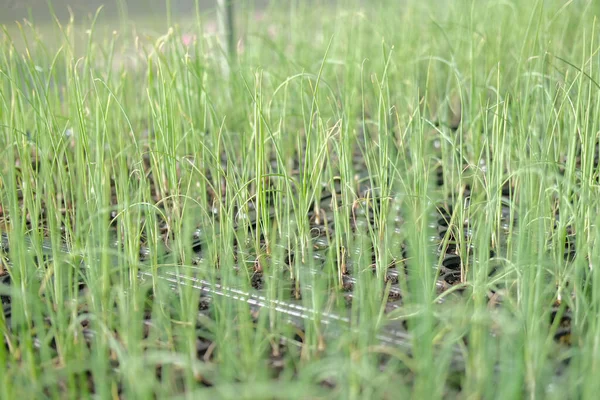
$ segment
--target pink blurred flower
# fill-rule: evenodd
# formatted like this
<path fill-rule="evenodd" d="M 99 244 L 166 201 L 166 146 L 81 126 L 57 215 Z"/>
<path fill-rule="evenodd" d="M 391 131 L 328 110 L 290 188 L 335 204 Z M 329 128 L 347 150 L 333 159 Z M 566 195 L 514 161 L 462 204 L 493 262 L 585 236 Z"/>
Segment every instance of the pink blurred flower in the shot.
<path fill-rule="evenodd" d="M 184 33 L 181 37 L 182 42 L 185 47 L 189 47 L 190 45 L 196 41 L 197 37 L 195 34 L 191 34 L 187 33 L 185 35 Z"/>
<path fill-rule="evenodd" d="M 271 39 L 275 39 L 277 37 L 278 31 L 277 27 L 275 25 L 271 24 L 268 28 L 268 34 Z"/>

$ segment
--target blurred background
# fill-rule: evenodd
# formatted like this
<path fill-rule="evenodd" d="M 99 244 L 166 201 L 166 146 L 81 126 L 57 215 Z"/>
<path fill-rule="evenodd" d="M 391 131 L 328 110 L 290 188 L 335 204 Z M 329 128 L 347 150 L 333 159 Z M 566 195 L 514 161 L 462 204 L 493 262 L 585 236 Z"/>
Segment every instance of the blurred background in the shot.
<path fill-rule="evenodd" d="M 21 21 L 25 18 L 37 24 L 42 24 L 53 20 L 50 7 L 61 21 L 68 21 L 70 8 L 77 21 L 93 15 L 99 7 L 103 7 L 101 15 L 103 19 L 121 20 L 130 18 L 137 19 L 164 19 L 168 10 L 173 18 L 187 16 L 194 13 L 197 5 L 202 12 L 214 12 L 218 0 L 50 0 L 0 0 L 0 24 L 9 24 L 15 21 Z M 264 8 L 270 0 L 243 0 L 239 1 L 233 0 L 236 5 L 258 9 Z"/>

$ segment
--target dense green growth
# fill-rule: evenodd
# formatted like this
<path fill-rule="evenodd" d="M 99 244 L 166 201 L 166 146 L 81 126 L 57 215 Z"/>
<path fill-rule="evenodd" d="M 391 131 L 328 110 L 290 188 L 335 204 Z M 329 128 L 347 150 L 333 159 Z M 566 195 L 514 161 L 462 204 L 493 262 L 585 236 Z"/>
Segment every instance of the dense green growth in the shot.
<path fill-rule="evenodd" d="M 0 39 L 0 199 L 2 229 L 11 248 L 0 267 L 3 312 L 0 317 L 0 398 L 83 397 L 89 396 L 147 398 L 175 395 L 212 398 L 523 398 L 596 398 L 600 390 L 600 326 L 599 223 L 598 148 L 600 117 L 598 1 L 422 0 L 360 2 L 345 0 L 335 6 L 303 1 L 283 2 L 259 13 L 246 5 L 238 9 L 238 53 L 226 60 L 208 14 L 160 24 L 162 31 L 83 20 L 48 27 L 25 23 L 3 27 Z M 231 297 L 213 296 L 208 310 L 197 311 L 207 300 L 196 287 L 165 281 L 170 272 L 252 292 L 259 275 L 266 300 L 294 300 L 313 313 L 298 327 L 273 306 L 259 310 Z M 440 288 L 439 267 L 451 252 L 461 258 L 457 281 Z M 384 278 L 393 264 L 402 301 L 391 312 L 386 306 L 392 285 Z M 410 334 L 405 345 L 382 342 L 379 334 L 400 325 Z M 438 243 L 432 217 L 441 206 L 450 220 Z M 344 327 L 329 326 L 322 312 L 349 316 Z M 351 309 L 346 308 L 348 271 L 354 280 Z M 315 225 L 334 227 L 316 236 Z M 202 239 L 202 246 L 192 245 L 194 234 Z M 149 251 L 141 261 L 140 247 Z"/>

